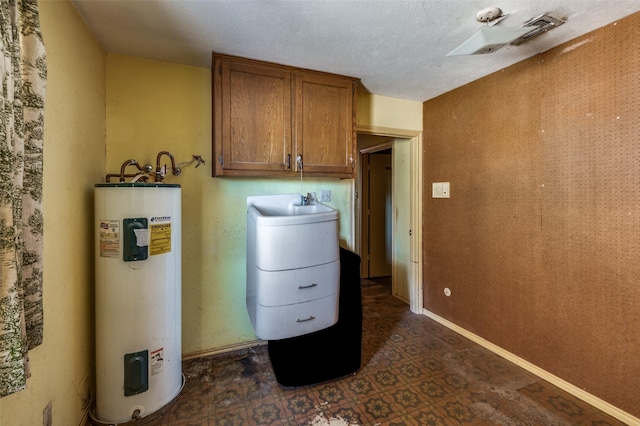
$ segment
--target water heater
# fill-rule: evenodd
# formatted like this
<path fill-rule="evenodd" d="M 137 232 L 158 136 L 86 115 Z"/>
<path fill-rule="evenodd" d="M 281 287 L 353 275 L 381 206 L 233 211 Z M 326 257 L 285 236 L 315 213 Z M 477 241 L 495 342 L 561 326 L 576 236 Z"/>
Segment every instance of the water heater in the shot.
<path fill-rule="evenodd" d="M 159 183 L 104 183 L 95 185 L 95 248 L 96 272 L 95 295 L 96 333 L 96 402 L 95 417 L 99 422 L 122 423 L 140 419 L 158 412 L 176 399 L 183 386 L 181 362 L 181 190 L 179 185 Z"/>

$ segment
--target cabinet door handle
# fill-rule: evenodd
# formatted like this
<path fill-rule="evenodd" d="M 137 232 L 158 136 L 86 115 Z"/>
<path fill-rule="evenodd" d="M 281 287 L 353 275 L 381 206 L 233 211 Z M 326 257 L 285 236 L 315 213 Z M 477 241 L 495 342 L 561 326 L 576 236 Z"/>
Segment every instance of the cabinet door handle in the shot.
<path fill-rule="evenodd" d="M 286 167 L 289 171 L 291 168 L 291 154 L 289 154 L 287 156 Z"/>
<path fill-rule="evenodd" d="M 301 285 L 297 288 L 302 289 L 306 289 L 315 287 L 319 284 L 315 283 L 313 283 L 309 285 Z"/>
<path fill-rule="evenodd" d="M 309 316 L 309 318 L 303 319 L 298 319 L 295 321 L 299 323 L 304 322 L 310 321 L 316 318 L 313 316 Z"/>

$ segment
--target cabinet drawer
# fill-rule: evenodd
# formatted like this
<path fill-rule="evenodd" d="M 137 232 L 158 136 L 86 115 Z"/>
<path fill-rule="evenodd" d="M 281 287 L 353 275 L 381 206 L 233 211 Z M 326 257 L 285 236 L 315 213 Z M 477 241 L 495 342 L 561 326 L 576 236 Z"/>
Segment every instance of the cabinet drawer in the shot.
<path fill-rule="evenodd" d="M 257 304 L 265 306 L 277 306 L 294 304 L 326 297 L 339 291 L 339 260 L 332 263 L 313 267 L 274 272 L 258 270 L 256 276 Z"/>
<path fill-rule="evenodd" d="M 339 259 L 338 220 L 330 220 L 322 222 L 283 226 L 256 226 L 256 264 L 259 269 L 266 271 L 279 271 L 310 267 L 329 263 Z"/>
<path fill-rule="evenodd" d="M 303 335 L 324 329 L 335 324 L 338 319 L 338 294 L 336 293 L 327 297 L 303 303 L 274 307 L 257 305 L 255 326 L 257 338 L 266 340 L 278 340 Z"/>

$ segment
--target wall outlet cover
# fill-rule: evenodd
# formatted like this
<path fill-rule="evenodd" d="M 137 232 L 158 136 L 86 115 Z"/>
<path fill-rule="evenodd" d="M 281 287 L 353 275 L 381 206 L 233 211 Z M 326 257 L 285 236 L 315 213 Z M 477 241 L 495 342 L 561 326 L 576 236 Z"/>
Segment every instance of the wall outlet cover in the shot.
<path fill-rule="evenodd" d="M 450 198 L 450 183 L 448 182 L 436 182 L 432 183 L 432 198 Z"/>

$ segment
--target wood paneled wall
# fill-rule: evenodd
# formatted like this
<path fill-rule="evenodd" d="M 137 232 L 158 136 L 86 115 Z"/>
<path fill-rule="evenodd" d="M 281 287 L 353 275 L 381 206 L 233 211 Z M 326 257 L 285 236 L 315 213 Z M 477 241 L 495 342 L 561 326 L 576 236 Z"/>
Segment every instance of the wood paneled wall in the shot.
<path fill-rule="evenodd" d="M 556 48 L 424 103 L 424 304 L 425 308 L 633 415 L 640 418 L 640 43 L 640 14 L 636 14 Z M 431 182 L 451 181 L 450 199 L 431 199 Z M 443 295 L 445 286 L 452 290 L 450 298 Z"/>

